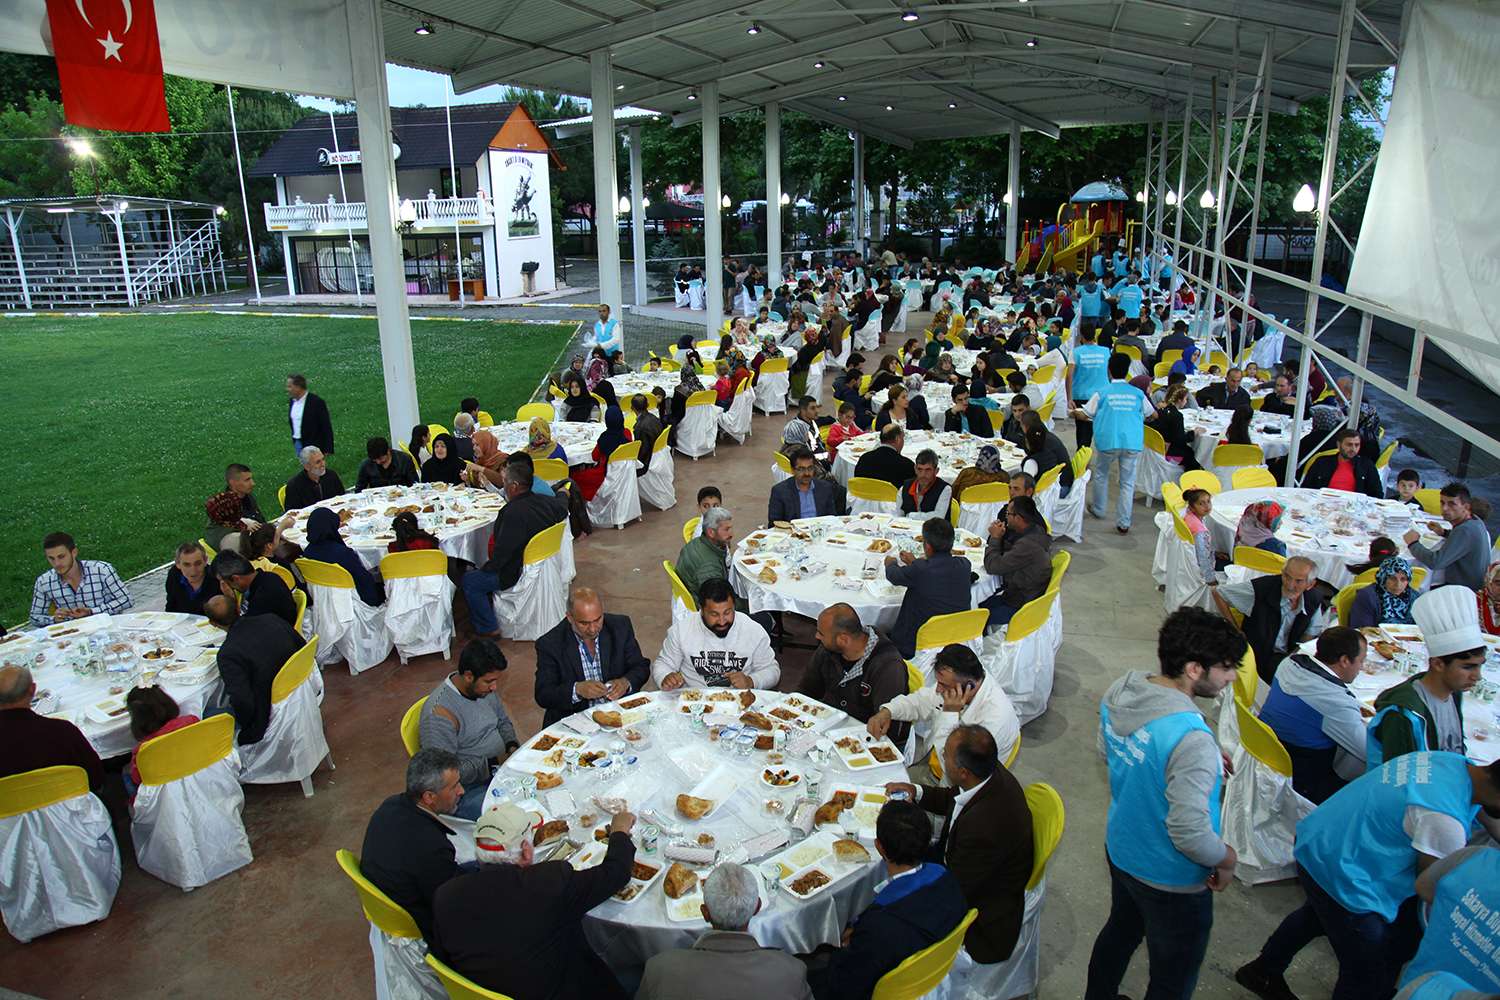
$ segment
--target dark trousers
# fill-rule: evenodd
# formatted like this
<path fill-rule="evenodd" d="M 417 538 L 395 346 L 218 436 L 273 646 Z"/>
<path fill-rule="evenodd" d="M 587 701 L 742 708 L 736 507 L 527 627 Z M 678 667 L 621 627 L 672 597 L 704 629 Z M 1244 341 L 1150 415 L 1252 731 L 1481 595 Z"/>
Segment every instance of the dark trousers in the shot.
<path fill-rule="evenodd" d="M 1193 994 L 1213 924 L 1213 902 L 1210 890 L 1188 893 L 1166 892 L 1149 886 L 1111 864 L 1111 913 L 1095 942 L 1088 966 L 1085 1000 L 1116 1000 L 1121 982 L 1135 951 L 1144 937 L 1148 951 L 1150 977 L 1144 1000 L 1184 1000 Z"/>
<path fill-rule="evenodd" d="M 1387 1000 L 1393 995 L 1397 978 L 1403 966 L 1416 954 L 1422 934 L 1417 918 L 1418 898 L 1414 895 L 1403 903 L 1394 923 L 1387 923 L 1379 914 L 1351 912 L 1339 904 L 1299 865 L 1299 878 L 1308 902 L 1288 916 L 1264 944 L 1260 955 L 1267 968 L 1283 973 L 1297 953 L 1318 936 L 1326 935 L 1339 963 L 1339 973 L 1330 1000 Z"/>
<path fill-rule="evenodd" d="M 977 605 L 989 613 L 986 628 L 996 628 L 1008 625 L 1010 621 L 1020 609 L 1006 604 L 1003 598 L 1003 591 L 999 591 Z"/>
<path fill-rule="evenodd" d="M 1075 421 L 1076 446 L 1080 448 L 1091 445 L 1092 439 L 1092 420 L 1080 418 Z M 1074 400 L 1074 408 L 1081 408 L 1088 400 L 1079 401 Z"/>

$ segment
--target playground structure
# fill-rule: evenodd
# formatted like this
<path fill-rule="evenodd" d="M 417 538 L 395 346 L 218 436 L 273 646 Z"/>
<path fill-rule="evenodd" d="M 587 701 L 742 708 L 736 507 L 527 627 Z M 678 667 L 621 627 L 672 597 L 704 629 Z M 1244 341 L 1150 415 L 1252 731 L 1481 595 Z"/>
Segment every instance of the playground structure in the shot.
<path fill-rule="evenodd" d="M 1083 187 L 1059 207 L 1053 221 L 1025 222 L 1016 259 L 1016 271 L 1025 273 L 1036 260 L 1036 273 L 1047 273 L 1061 269 L 1081 273 L 1083 261 L 1106 244 L 1111 237 L 1133 239 L 1133 226 L 1139 224 L 1125 220 L 1125 208 L 1129 201 L 1124 191 L 1116 185 L 1106 182 L 1094 182 Z"/>

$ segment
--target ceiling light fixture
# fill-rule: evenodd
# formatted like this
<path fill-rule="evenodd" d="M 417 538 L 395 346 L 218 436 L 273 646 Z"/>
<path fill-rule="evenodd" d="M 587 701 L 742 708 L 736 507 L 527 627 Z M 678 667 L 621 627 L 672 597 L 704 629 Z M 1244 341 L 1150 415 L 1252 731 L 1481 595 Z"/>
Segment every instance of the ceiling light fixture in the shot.
<path fill-rule="evenodd" d="M 1205 209 L 1213 209 L 1216 203 L 1214 193 L 1211 188 L 1206 188 L 1200 199 L 1200 206 Z"/>
<path fill-rule="evenodd" d="M 889 111 L 893 111 L 894 109 L 893 105 L 886 105 L 886 110 Z"/>
<path fill-rule="evenodd" d="M 618 91 L 625 89 L 625 85 L 626 84 L 622 83 L 617 84 L 615 89 Z"/>
<path fill-rule="evenodd" d="M 758 23 L 752 21 L 752 23 L 747 30 L 747 34 L 753 35 L 757 35 L 761 29 Z"/>
<path fill-rule="evenodd" d="M 1168 206 L 1175 206 L 1178 202 L 1178 196 L 1175 190 L 1169 189 L 1165 198 L 1165 204 Z"/>
<path fill-rule="evenodd" d="M 841 101 L 846 101 L 847 99 L 846 95 L 839 95 L 838 100 Z"/>
<path fill-rule="evenodd" d="M 951 109 L 956 109 L 957 105 L 956 103 L 949 102 L 948 107 Z"/>
<path fill-rule="evenodd" d="M 813 65 L 816 68 L 823 68 L 825 62 L 819 61 L 815 61 Z"/>
<path fill-rule="evenodd" d="M 903 21 L 910 22 L 918 20 L 919 16 L 915 10 L 909 8 L 904 11 L 901 18 Z"/>
<path fill-rule="evenodd" d="M 691 92 L 687 95 L 687 99 L 691 101 L 697 100 L 697 96 L 696 92 Z"/>
<path fill-rule="evenodd" d="M 1034 38 L 1026 42 L 1026 46 L 1030 48 L 1035 48 L 1038 44 L 1038 40 L 1035 36 Z"/>
<path fill-rule="evenodd" d="M 431 35 L 434 31 L 432 22 L 423 20 L 414 31 L 414 34 L 421 36 Z"/>

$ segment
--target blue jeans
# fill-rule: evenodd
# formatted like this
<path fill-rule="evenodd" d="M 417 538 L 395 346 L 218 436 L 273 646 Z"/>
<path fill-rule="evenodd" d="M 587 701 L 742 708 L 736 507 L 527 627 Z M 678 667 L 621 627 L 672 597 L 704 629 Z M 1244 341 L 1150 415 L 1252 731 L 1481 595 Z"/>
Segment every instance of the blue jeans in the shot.
<path fill-rule="evenodd" d="M 477 782 L 472 786 L 466 786 L 464 794 L 459 801 L 454 813 L 458 818 L 468 820 L 476 820 L 484 808 L 490 782 L 486 779 Z"/>
<path fill-rule="evenodd" d="M 485 634 L 497 631 L 500 626 L 494 614 L 490 595 L 500 589 L 498 582 L 498 574 L 485 572 L 479 568 L 465 573 L 459 582 L 469 609 L 472 630 L 478 633 Z"/>
<path fill-rule="evenodd" d="M 1091 513 L 1102 519 L 1105 511 L 1110 470 L 1114 463 L 1119 462 L 1119 491 L 1117 503 L 1116 520 L 1118 527 L 1130 528 L 1137 467 L 1140 454 L 1139 450 L 1113 449 L 1114 450 L 1095 450 L 1095 463 L 1088 504 Z"/>
<path fill-rule="evenodd" d="M 1120 984 L 1133 955 L 1144 937 L 1149 955 L 1149 983 L 1143 1000 L 1185 1000 L 1193 994 L 1213 924 L 1213 903 L 1211 890 L 1180 894 L 1154 888 L 1115 867 L 1111 861 L 1111 911 L 1107 921 L 1095 941 L 1088 966 L 1085 1000 L 1116 1000 Z"/>
<path fill-rule="evenodd" d="M 294 451 L 294 457 L 300 465 L 300 452 L 303 446 L 301 439 L 294 438 L 292 443 Z"/>
<path fill-rule="evenodd" d="M 1268 968 L 1283 973 L 1297 953 L 1315 938 L 1326 934 L 1339 962 L 1339 973 L 1330 1000 L 1379 1000 L 1392 994 L 1401 968 L 1416 952 L 1422 935 L 1416 918 L 1417 897 L 1413 896 L 1403 904 L 1394 923 L 1387 923 L 1379 914 L 1350 912 L 1337 902 L 1299 865 L 1299 879 L 1308 901 L 1287 917 L 1262 947 L 1261 958 Z"/>
<path fill-rule="evenodd" d="M 1285 543 L 1278 539 L 1273 537 L 1265 540 L 1258 544 L 1256 548 L 1268 551 L 1278 555 L 1287 556 L 1287 547 Z"/>
<path fill-rule="evenodd" d="M 1004 602 L 1002 592 L 998 592 L 981 602 L 978 607 L 987 610 L 989 614 L 986 628 L 998 628 L 1008 625 L 1010 621 L 1020 609 L 1009 605 Z"/>

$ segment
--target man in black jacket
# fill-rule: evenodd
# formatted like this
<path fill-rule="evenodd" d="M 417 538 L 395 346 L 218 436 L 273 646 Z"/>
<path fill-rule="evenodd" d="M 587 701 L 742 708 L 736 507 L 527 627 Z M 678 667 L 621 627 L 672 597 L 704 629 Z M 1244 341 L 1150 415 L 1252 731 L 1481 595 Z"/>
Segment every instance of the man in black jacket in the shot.
<path fill-rule="evenodd" d="M 815 477 L 816 461 L 812 453 L 806 448 L 796 448 L 789 454 L 789 462 L 792 466 L 792 477 L 774 485 L 769 494 L 767 525 L 773 524 L 778 521 L 791 521 L 808 516 L 803 507 L 804 496 L 810 502 L 813 516 L 827 516 L 837 513 L 837 500 L 835 488 L 828 482 Z"/>
<path fill-rule="evenodd" d="M 449 828 L 438 817 L 452 814 L 464 790 L 459 780 L 459 761 L 455 755 L 442 749 L 421 749 L 409 760 L 404 793 L 388 797 L 372 816 L 367 827 L 359 861 L 362 874 L 410 915 L 427 941 L 432 941 L 432 898 L 440 886 L 466 870 L 457 863 Z"/>
<path fill-rule="evenodd" d="M 304 640 L 291 626 L 275 615 L 262 614 L 241 618 L 234 602 L 220 594 L 207 600 L 204 610 L 207 619 L 226 633 L 217 655 L 217 666 L 238 727 L 237 744 L 247 745 L 259 742 L 265 734 L 271 710 L 273 681 L 280 670 L 293 655 L 305 645 Z"/>
<path fill-rule="evenodd" d="M 304 470 L 287 481 L 284 507 L 288 512 L 311 506 L 321 501 L 345 494 L 345 490 L 337 473 L 327 468 L 324 454 L 316 446 L 303 447 L 299 457 Z"/>
<path fill-rule="evenodd" d="M 1293 555 L 1286 562 L 1279 576 L 1263 576 L 1238 584 L 1225 583 L 1211 588 L 1211 594 L 1222 615 L 1232 621 L 1231 607 L 1244 616 L 1240 628 L 1254 653 L 1257 673 L 1267 684 L 1272 683 L 1278 666 L 1301 642 L 1319 635 L 1323 629 L 1324 601 L 1316 586 L 1315 564 L 1306 557 Z"/>
<path fill-rule="evenodd" d="M 1296 402 L 1295 382 L 1292 376 L 1282 371 L 1276 376 L 1274 394 L 1267 396 L 1264 400 L 1260 409 L 1261 414 L 1277 414 L 1289 416 L 1294 415 Z"/>
<path fill-rule="evenodd" d="M 203 614 L 203 604 L 212 597 L 221 593 L 219 581 L 209 569 L 205 552 L 197 541 L 181 543 L 177 548 L 173 565 L 168 570 L 165 587 L 166 593 L 165 609 L 170 612 L 182 612 L 198 615 Z"/>
<path fill-rule="evenodd" d="M 1303 478 L 1303 487 L 1310 489 L 1328 488 L 1363 494 L 1381 500 L 1385 494 L 1374 462 L 1360 454 L 1362 440 L 1358 430 L 1345 427 L 1339 434 L 1337 440 L 1338 453 L 1334 455 L 1325 455 L 1312 462 Z"/>
<path fill-rule="evenodd" d="M 389 486 L 412 486 L 418 481 L 418 473 L 413 458 L 404 451 L 395 453 L 385 437 L 373 437 L 367 441 L 367 459 L 362 462 L 357 472 L 356 491 Z"/>
<path fill-rule="evenodd" d="M 1187 335 L 1188 325 L 1184 320 L 1175 320 L 1172 332 L 1163 337 L 1158 346 L 1157 354 L 1154 363 L 1160 363 L 1164 354 L 1169 351 L 1176 350 L 1185 352 L 1196 345 L 1192 338 Z"/>
<path fill-rule="evenodd" d="M 308 393 L 306 376 L 299 374 L 293 374 L 287 378 L 287 391 L 290 398 L 289 417 L 294 452 L 300 458 L 302 449 L 308 446 L 316 447 L 326 455 L 334 454 L 334 435 L 327 406 L 320 396 Z"/>
<path fill-rule="evenodd" d="M 970 394 L 967 386 L 960 384 L 952 389 L 952 405 L 944 414 L 944 430 L 952 432 L 966 432 L 978 437 L 990 438 L 994 436 L 993 426 L 989 418 L 988 411 L 981 407 L 969 407 Z"/>
<path fill-rule="evenodd" d="M 895 801 L 884 804 L 877 819 L 875 845 L 891 878 L 857 919 L 826 968 L 809 973 L 809 982 L 816 1000 L 867 1000 L 881 978 L 908 957 L 946 937 L 961 923 L 969 907 L 957 879 L 940 864 L 925 862 L 933 825 L 922 807 L 909 801 Z"/>
<path fill-rule="evenodd" d="M 493 611 L 490 594 L 512 588 L 521 577 L 525 547 L 538 533 L 566 519 L 568 515 L 567 491 L 548 498 L 532 492 L 533 473 L 530 467 L 517 463 L 506 463 L 504 470 L 503 489 L 508 501 L 497 515 L 492 532 L 493 545 L 490 557 L 483 567 L 468 572 L 460 580 L 469 610 L 471 627 L 467 634 L 470 638 L 500 638 L 500 628 Z"/>
<path fill-rule="evenodd" d="M 241 618 L 269 614 L 277 616 L 295 629 L 297 622 L 297 610 L 290 590 L 277 573 L 257 569 L 240 553 L 226 550 L 217 554 L 211 567 L 216 578 L 229 588 L 223 595 L 239 601 Z"/>
<path fill-rule="evenodd" d="M 1248 406 L 1253 405 L 1249 393 L 1242 387 L 1243 371 L 1236 367 L 1228 370 L 1225 381 L 1212 383 L 1197 394 L 1196 399 L 1202 407 L 1223 410 L 1236 410 L 1240 405 Z"/>
<path fill-rule="evenodd" d="M 650 662 L 642 653 L 628 616 L 605 613 L 596 591 L 580 587 L 569 594 L 567 617 L 536 641 L 535 700 L 544 710 L 544 728 L 567 716 L 610 700 L 617 700 L 642 689 L 650 675 Z"/>
<path fill-rule="evenodd" d="M 854 476 L 882 480 L 899 489 L 903 483 L 915 477 L 915 464 L 901 453 L 904 446 L 904 428 L 893 421 L 880 430 L 880 446 L 871 450 L 861 457 L 856 464 Z"/>

